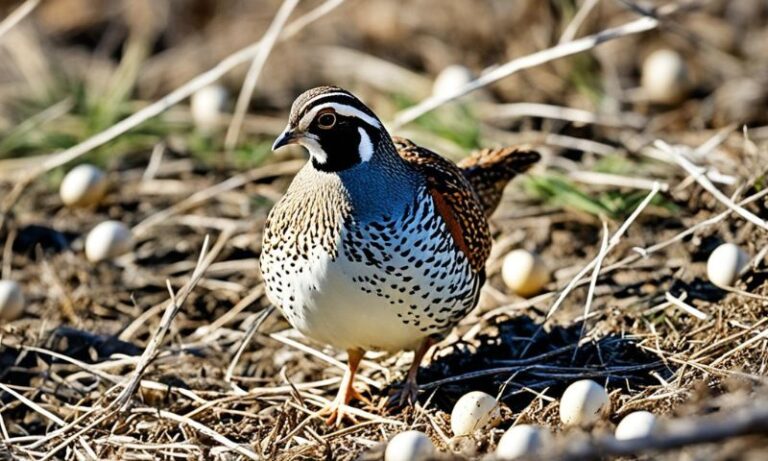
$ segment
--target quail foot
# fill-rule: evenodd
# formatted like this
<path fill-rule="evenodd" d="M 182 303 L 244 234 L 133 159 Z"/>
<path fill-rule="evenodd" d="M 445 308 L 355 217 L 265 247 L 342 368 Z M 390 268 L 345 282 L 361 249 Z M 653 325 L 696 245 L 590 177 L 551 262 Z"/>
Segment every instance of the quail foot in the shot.
<path fill-rule="evenodd" d="M 311 339 L 348 351 L 348 366 L 335 400 L 322 412 L 331 424 L 342 422 L 351 399 L 360 397 L 353 384 L 358 364 L 367 350 L 397 351 L 411 348 L 416 353 L 400 396 L 403 401 L 415 399 L 418 389 L 416 380 L 419 363 L 429 348 L 475 307 L 485 278 L 484 266 L 492 244 L 487 218 L 494 210 L 508 181 L 540 159 L 536 152 L 511 148 L 478 150 L 457 165 L 405 139 L 391 137 L 377 116 L 353 94 L 340 88 L 327 86 L 308 90 L 294 101 L 286 128 L 274 143 L 273 149 L 296 143 L 308 149 L 311 158 L 296 176 L 282 199 L 272 208 L 266 224 L 260 265 L 269 299 L 296 329 Z"/>

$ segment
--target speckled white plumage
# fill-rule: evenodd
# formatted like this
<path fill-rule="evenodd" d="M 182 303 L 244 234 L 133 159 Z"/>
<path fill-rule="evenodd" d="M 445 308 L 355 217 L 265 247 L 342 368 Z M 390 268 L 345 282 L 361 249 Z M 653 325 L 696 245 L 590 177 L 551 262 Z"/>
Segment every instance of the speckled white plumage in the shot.
<path fill-rule="evenodd" d="M 337 255 L 333 255 L 320 245 L 313 245 L 302 262 L 291 267 L 292 256 L 285 245 L 278 245 L 263 256 L 262 267 L 270 300 L 281 308 L 289 322 L 306 336 L 338 348 L 391 351 L 414 348 L 427 336 L 444 334 L 475 305 L 482 279 L 472 269 L 466 257 L 457 250 L 426 191 L 421 191 L 401 216 L 364 222 L 349 218 L 336 239 Z M 289 228 L 283 238 L 290 241 L 292 232 Z"/>

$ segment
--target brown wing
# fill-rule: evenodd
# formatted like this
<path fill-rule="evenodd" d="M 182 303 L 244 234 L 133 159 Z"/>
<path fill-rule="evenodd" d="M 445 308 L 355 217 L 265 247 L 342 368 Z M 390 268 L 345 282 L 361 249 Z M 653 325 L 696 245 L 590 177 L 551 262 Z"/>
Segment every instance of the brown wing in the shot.
<path fill-rule="evenodd" d="M 481 272 L 490 253 L 492 241 L 488 224 L 482 205 L 468 180 L 455 164 L 433 152 L 419 146 L 404 138 L 393 138 L 399 154 L 403 159 L 421 172 L 427 180 L 427 186 L 435 204 L 436 209 L 444 219 L 456 245 L 466 256 L 475 272 Z"/>

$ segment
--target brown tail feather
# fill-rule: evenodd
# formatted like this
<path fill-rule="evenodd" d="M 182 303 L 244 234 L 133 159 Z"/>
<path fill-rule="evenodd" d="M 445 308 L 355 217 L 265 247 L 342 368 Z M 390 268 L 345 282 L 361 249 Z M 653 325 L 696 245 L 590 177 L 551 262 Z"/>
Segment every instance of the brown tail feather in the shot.
<path fill-rule="evenodd" d="M 526 171 L 541 158 L 540 154 L 534 151 L 518 148 L 507 147 L 495 149 L 485 149 L 473 152 L 470 156 L 457 163 L 465 176 L 469 181 L 480 199 L 487 216 L 491 215 L 499 204 L 503 191 L 508 182 L 518 174 Z"/>

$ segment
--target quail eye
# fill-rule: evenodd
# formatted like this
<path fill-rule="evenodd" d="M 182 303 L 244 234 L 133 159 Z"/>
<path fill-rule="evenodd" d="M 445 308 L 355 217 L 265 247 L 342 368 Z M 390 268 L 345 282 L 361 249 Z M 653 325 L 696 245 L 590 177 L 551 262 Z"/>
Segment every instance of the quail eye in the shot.
<path fill-rule="evenodd" d="M 329 129 L 333 127 L 336 123 L 336 116 L 332 113 L 328 112 L 320 115 L 317 119 L 317 123 L 319 128 L 324 129 Z"/>

